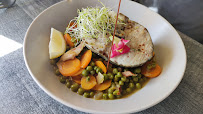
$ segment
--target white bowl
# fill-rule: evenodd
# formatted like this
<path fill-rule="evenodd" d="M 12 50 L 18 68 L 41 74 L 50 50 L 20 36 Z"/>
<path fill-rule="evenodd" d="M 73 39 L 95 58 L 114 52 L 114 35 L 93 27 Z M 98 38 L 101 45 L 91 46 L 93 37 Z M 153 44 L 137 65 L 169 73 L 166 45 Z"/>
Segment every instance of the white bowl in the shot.
<path fill-rule="evenodd" d="M 147 28 L 150 34 L 153 41 L 155 47 L 155 51 L 158 62 L 163 69 L 163 70 L 160 76 L 156 78 L 150 80 L 150 82 L 139 91 L 132 95 L 126 98 L 115 100 L 97 100 L 85 98 L 67 89 L 64 85 L 60 83 L 56 77 L 53 72 L 52 67 L 49 63 L 48 45 L 49 41 L 50 32 L 50 28 L 53 27 L 61 31 L 65 31 L 66 26 L 70 20 L 77 16 L 77 9 L 81 9 L 83 7 L 100 5 L 97 0 L 72 0 L 60 2 L 52 6 L 40 14 L 32 23 L 29 28 L 25 37 L 24 46 L 24 57 L 26 65 L 31 75 L 37 84 L 49 95 L 56 100 L 62 103 L 67 106 L 81 111 L 95 113 L 122 113 L 137 112 L 148 108 L 160 102 L 170 95 L 173 92 L 180 82 L 183 76 L 185 70 L 186 64 L 186 53 L 183 42 L 180 37 L 176 31 L 166 20 L 156 13 L 141 5 L 131 1 L 125 0 L 121 1 L 121 7 L 120 12 L 124 14 L 133 20 L 141 24 Z M 118 0 L 101 0 L 105 5 L 109 7 L 113 7 L 113 10 L 117 11 Z"/>

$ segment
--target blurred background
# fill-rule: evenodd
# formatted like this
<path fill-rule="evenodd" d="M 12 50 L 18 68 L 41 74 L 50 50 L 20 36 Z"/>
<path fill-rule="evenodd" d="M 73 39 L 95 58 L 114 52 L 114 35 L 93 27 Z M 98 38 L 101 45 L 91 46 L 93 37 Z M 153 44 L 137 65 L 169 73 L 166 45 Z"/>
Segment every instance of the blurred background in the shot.
<path fill-rule="evenodd" d="M 161 15 L 167 20 L 178 30 L 187 35 L 191 37 L 195 40 L 201 43 L 203 43 L 203 0 L 131 0 L 137 2 L 146 6 L 153 10 Z M 6 9 L 2 7 L 9 7 L 14 6 L 14 8 L 19 6 L 20 7 L 23 9 L 27 8 L 30 9 L 26 4 L 29 3 L 30 0 L 5 0 L 0 0 L 0 14 L 4 12 Z M 35 1 L 35 3 L 40 3 L 36 5 L 40 5 L 43 7 L 45 6 L 41 3 L 46 3 L 47 0 L 32 0 L 30 1 Z M 54 3 L 61 1 L 63 0 L 49 0 Z M 32 13 L 35 13 L 35 11 L 32 11 Z M 14 4 L 15 2 L 16 1 L 16 4 Z M 46 6 L 48 6 L 47 3 Z M 0 19 L 1 21 L 1 17 Z"/>
<path fill-rule="evenodd" d="M 148 7 L 161 15 L 167 20 L 178 30 L 191 37 L 197 41 L 201 43 L 203 43 L 203 0 L 133 0 Z"/>

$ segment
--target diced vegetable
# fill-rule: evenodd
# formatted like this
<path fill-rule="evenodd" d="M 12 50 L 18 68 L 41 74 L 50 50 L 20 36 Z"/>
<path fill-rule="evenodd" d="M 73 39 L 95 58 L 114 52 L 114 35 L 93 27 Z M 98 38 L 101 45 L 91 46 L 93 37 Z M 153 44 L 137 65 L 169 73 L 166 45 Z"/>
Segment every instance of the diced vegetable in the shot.
<path fill-rule="evenodd" d="M 87 90 L 90 90 L 91 89 L 97 84 L 96 79 L 94 76 L 90 76 L 90 80 L 88 81 L 87 82 L 86 77 L 82 77 L 81 82 L 82 89 L 83 88 Z"/>
<path fill-rule="evenodd" d="M 92 57 L 92 51 L 90 50 L 88 50 L 82 55 L 81 60 L 81 68 L 86 68 L 90 62 Z"/>
<path fill-rule="evenodd" d="M 67 32 L 64 36 L 66 42 L 70 47 L 74 47 L 74 43 L 71 41 L 71 37 Z"/>
<path fill-rule="evenodd" d="M 97 61 L 95 62 L 96 66 L 97 66 L 102 69 L 102 70 L 105 74 L 107 72 L 107 68 L 106 67 L 103 63 L 102 61 Z"/>
<path fill-rule="evenodd" d="M 96 77 L 98 85 L 99 84 L 103 83 L 104 80 L 104 76 L 99 72 L 97 76 Z"/>
<path fill-rule="evenodd" d="M 68 60 L 73 59 L 78 55 L 80 54 L 84 47 L 84 43 L 82 41 L 78 46 L 73 48 L 65 53 L 60 57 L 60 61 L 67 61 Z"/>
<path fill-rule="evenodd" d="M 121 73 L 123 74 L 122 75 L 126 77 L 133 76 L 137 76 L 137 74 L 135 74 L 130 71 L 125 71 Z"/>
<path fill-rule="evenodd" d="M 80 60 L 76 58 L 75 59 L 64 61 L 66 62 L 58 62 L 57 65 L 61 74 L 64 76 L 71 76 L 78 72 L 80 69 Z"/>
<path fill-rule="evenodd" d="M 95 90 L 102 91 L 108 89 L 111 85 L 111 80 L 108 80 L 100 84 L 98 84 L 92 89 Z"/>

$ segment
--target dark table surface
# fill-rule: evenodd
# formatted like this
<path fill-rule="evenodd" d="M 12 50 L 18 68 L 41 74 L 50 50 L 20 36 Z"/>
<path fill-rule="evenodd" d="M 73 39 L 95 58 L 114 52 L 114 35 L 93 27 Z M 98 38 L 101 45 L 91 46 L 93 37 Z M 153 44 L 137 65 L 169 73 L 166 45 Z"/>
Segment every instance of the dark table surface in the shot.
<path fill-rule="evenodd" d="M 25 33 L 28 27 L 35 17 L 42 11 L 53 4 L 58 2 L 62 0 L 17 0 L 16 4 L 12 8 L 6 9 L 0 9 L 0 41 L 5 41 L 11 42 L 10 43 L 0 47 L 0 54 L 2 54 L 3 50 L 10 49 L 11 50 L 10 53 L 4 54 L 4 56 L 0 55 L 0 113 L 3 114 L 26 114 L 30 113 L 39 114 L 47 114 L 80 113 L 84 113 L 68 107 L 56 101 L 49 96 L 43 91 L 39 87 L 34 81 L 30 75 L 25 65 L 23 57 L 23 51 L 22 47 Z M 186 71 L 184 75 L 183 79 L 180 84 L 177 88 L 170 96 L 160 103 L 150 108 L 138 113 L 143 114 L 156 114 L 160 113 L 169 114 L 173 113 L 196 114 L 203 114 L 203 45 L 199 43 L 187 36 L 179 32 L 180 35 L 184 43 L 187 53 L 187 64 Z M 12 49 L 8 48 L 14 44 L 16 48 Z M 0 42 L 0 46 L 4 43 Z"/>

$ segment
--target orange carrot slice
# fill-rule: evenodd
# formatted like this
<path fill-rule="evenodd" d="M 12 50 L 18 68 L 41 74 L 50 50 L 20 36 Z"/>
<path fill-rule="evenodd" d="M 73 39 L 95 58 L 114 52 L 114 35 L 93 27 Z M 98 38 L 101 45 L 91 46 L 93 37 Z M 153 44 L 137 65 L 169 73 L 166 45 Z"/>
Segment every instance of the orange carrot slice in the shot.
<path fill-rule="evenodd" d="M 92 57 L 92 51 L 90 50 L 88 50 L 82 55 L 81 60 L 81 68 L 86 68 L 90 62 Z"/>
<path fill-rule="evenodd" d="M 81 84 L 81 80 L 82 76 L 76 76 L 72 77 L 72 80 L 77 83 L 80 84 Z"/>
<path fill-rule="evenodd" d="M 81 87 L 87 90 L 90 90 L 91 89 L 97 84 L 96 79 L 94 76 L 90 76 L 90 80 L 88 81 L 87 82 L 87 77 L 82 77 L 81 82 Z"/>
<path fill-rule="evenodd" d="M 95 86 L 94 86 L 93 90 L 103 91 L 104 90 L 108 89 L 111 85 L 111 80 L 108 80 L 100 84 L 98 84 Z"/>
<path fill-rule="evenodd" d="M 67 32 L 64 36 L 66 42 L 70 47 L 74 47 L 74 44 L 71 40 L 71 38 L 69 34 Z"/>
<path fill-rule="evenodd" d="M 76 58 L 75 59 L 69 60 L 62 62 L 58 62 L 57 65 L 61 74 L 64 76 L 71 76 L 78 72 L 80 69 L 80 60 Z"/>
<path fill-rule="evenodd" d="M 83 73 L 81 72 L 86 69 L 80 69 L 78 72 L 72 75 L 74 78 L 74 76 L 78 76 Z"/>
<path fill-rule="evenodd" d="M 151 78 L 153 78 L 159 76 L 162 71 L 161 67 L 157 64 L 156 64 L 155 68 L 149 69 L 147 69 L 147 65 L 151 63 L 151 61 L 149 61 L 143 65 L 141 69 L 141 73 L 145 76 Z"/>
<path fill-rule="evenodd" d="M 100 67 L 105 74 L 107 72 L 107 68 L 106 67 L 103 63 L 102 61 L 97 61 L 95 62 L 96 66 Z"/>

